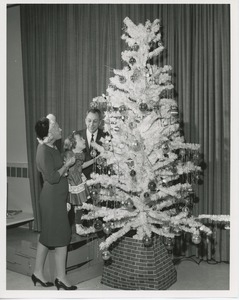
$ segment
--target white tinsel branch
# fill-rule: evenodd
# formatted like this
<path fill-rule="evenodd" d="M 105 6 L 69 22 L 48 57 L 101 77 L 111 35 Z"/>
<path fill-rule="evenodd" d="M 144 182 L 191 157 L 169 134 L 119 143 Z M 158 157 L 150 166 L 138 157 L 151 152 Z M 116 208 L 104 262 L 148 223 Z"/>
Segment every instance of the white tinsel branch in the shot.
<path fill-rule="evenodd" d="M 213 221 L 224 222 L 230 222 L 230 215 L 214 215 L 202 214 L 197 217 L 195 218 L 198 219 L 209 219 Z"/>
<path fill-rule="evenodd" d="M 80 224 L 76 224 L 76 233 L 79 235 L 85 235 L 93 233 L 97 232 L 95 231 L 97 230 L 93 227 L 95 226 L 91 226 L 87 228 L 88 227 L 84 227 Z"/>
<path fill-rule="evenodd" d="M 152 225 L 151 228 L 152 232 L 156 233 L 157 235 L 162 236 L 173 238 L 175 235 L 172 233 L 163 231 L 163 229 L 161 228 L 156 228 L 156 227 Z"/>
<path fill-rule="evenodd" d="M 123 228 L 116 232 L 112 234 L 103 242 L 99 244 L 99 246 L 100 250 L 104 250 L 109 248 L 110 245 L 121 237 L 125 235 L 129 230 L 130 232 L 131 226 L 127 224 L 123 227 Z"/>

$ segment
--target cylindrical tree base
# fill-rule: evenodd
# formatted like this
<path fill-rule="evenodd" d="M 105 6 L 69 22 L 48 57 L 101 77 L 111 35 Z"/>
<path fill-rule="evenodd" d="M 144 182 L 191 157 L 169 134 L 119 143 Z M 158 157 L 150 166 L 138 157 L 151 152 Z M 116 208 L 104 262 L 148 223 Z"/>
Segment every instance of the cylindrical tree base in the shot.
<path fill-rule="evenodd" d="M 117 289 L 130 290 L 167 290 L 177 279 L 177 274 L 171 258 L 162 242 L 160 237 L 154 235 L 152 246 L 148 247 L 144 246 L 143 242 L 129 237 L 123 237 L 115 243 L 113 245 L 110 250 L 111 254 L 111 258 L 109 261 L 105 261 L 101 282 L 103 284 Z"/>

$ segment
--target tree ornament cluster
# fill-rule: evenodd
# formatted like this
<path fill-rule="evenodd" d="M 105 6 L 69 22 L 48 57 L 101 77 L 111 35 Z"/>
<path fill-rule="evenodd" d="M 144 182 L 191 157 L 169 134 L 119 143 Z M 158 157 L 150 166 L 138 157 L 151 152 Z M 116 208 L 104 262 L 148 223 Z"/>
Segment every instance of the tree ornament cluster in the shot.
<path fill-rule="evenodd" d="M 151 246 L 153 233 L 164 238 L 164 244 L 168 251 L 172 251 L 174 244 L 174 237 L 180 236 L 184 232 L 190 234 L 192 242 L 198 245 L 201 241 L 201 233 L 211 235 L 211 229 L 202 224 L 204 220 L 212 219 L 229 224 L 229 216 L 216 217 L 209 215 L 194 216 L 192 211 L 196 195 L 195 190 L 197 184 L 202 175 L 200 145 L 190 143 L 186 143 L 180 127 L 178 106 L 174 97 L 171 73 L 172 68 L 168 65 L 160 66 L 152 63 L 152 58 L 157 57 L 164 49 L 161 41 L 160 22 L 157 18 L 153 23 L 147 20 L 145 24 L 135 25 L 128 17 L 124 19 L 124 31 L 122 38 L 128 45 L 128 49 L 122 52 L 121 56 L 126 65 L 122 70 L 114 69 L 114 76 L 110 78 L 110 83 L 107 89 L 107 95 L 100 96 L 93 99 L 92 106 L 100 108 L 104 113 L 104 129 L 108 134 L 102 141 L 103 145 L 96 148 L 100 155 L 97 159 L 97 163 L 102 173 L 91 175 L 92 179 L 86 182 L 91 188 L 93 204 L 84 203 L 81 208 L 89 212 L 81 218 L 88 220 L 94 220 L 94 225 L 86 232 L 95 232 L 101 230 L 105 233 L 105 239 L 100 245 L 103 260 L 110 259 L 109 247 L 121 237 L 133 231 L 133 238 L 140 240 L 147 247 Z"/>

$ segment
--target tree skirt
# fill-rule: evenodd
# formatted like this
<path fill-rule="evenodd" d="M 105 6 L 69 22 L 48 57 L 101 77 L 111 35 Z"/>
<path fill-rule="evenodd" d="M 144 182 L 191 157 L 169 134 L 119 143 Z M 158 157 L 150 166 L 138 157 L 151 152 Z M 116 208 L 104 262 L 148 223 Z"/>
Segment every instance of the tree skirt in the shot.
<path fill-rule="evenodd" d="M 152 246 L 148 247 L 144 246 L 142 241 L 134 239 L 130 237 L 123 237 L 113 244 L 110 250 L 111 254 L 111 259 L 104 264 L 101 282 L 103 284 L 117 289 L 130 290 L 167 290 L 177 279 L 177 274 L 171 258 L 170 257 L 160 237 L 154 235 Z"/>

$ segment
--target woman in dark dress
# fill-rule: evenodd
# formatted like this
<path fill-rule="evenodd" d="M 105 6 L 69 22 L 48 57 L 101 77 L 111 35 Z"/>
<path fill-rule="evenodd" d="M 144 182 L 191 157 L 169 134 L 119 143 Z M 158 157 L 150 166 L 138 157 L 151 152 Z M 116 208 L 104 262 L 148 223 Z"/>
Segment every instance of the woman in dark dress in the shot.
<path fill-rule="evenodd" d="M 44 183 L 40 196 L 41 230 L 37 250 L 35 269 L 32 278 L 33 284 L 39 283 L 45 287 L 53 286 L 54 284 L 45 280 L 44 273 L 44 265 L 50 246 L 55 249 L 55 255 L 56 277 L 55 284 L 58 290 L 61 288 L 67 290 L 72 290 L 77 288 L 76 286 L 72 286 L 67 279 L 65 267 L 66 266 L 67 246 L 69 245 L 71 237 L 71 230 L 68 215 L 67 207 L 68 185 L 66 175 L 69 167 L 75 163 L 75 158 L 69 158 L 64 163 L 60 153 L 54 144 L 56 140 L 61 139 L 61 130 L 54 116 L 51 114 L 44 118 L 36 122 L 35 129 L 39 143 L 37 150 L 36 159 L 37 169 L 41 172 Z"/>

